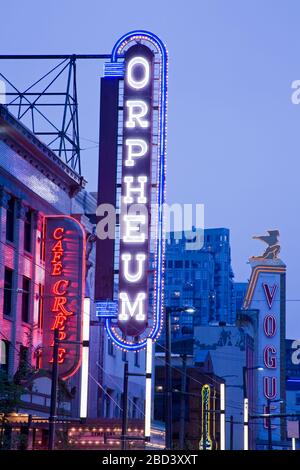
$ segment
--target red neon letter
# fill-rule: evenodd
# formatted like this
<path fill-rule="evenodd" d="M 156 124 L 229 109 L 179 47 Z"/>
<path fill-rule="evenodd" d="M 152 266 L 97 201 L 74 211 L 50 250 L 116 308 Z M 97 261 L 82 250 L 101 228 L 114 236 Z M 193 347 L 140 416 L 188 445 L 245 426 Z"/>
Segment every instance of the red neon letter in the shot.
<path fill-rule="evenodd" d="M 56 240 L 61 240 L 63 238 L 64 228 L 62 227 L 58 227 L 54 230 L 53 234 L 53 238 Z"/>
<path fill-rule="evenodd" d="M 58 348 L 58 364 L 62 364 L 64 362 L 65 358 L 66 350 L 63 348 Z"/>
<path fill-rule="evenodd" d="M 53 294 L 58 295 L 62 295 L 62 296 L 66 294 L 68 286 L 69 286 L 69 280 L 60 279 L 54 283 L 52 290 Z"/>
<path fill-rule="evenodd" d="M 56 312 L 60 311 L 61 312 L 65 315 L 68 316 L 73 315 L 73 312 L 69 311 L 68 312 L 64 306 L 67 302 L 67 298 L 65 297 L 55 297 L 54 302 L 53 309 L 52 307 L 52 312 Z"/>
<path fill-rule="evenodd" d="M 65 339 L 67 334 L 66 333 L 65 331 L 61 331 L 60 329 L 59 334 L 59 341 L 61 341 Z"/>
<path fill-rule="evenodd" d="M 53 269 L 51 275 L 56 276 L 58 276 L 62 274 L 62 264 L 63 263 L 59 262 L 55 264 L 54 263 Z"/>
<path fill-rule="evenodd" d="M 61 260 L 63 253 L 64 252 L 54 252 L 51 262 L 52 264 L 56 264 L 57 263 Z"/>
<path fill-rule="evenodd" d="M 62 240 L 60 240 L 56 242 L 51 251 L 54 252 L 59 252 L 63 253 L 64 250 L 63 249 Z"/>
<path fill-rule="evenodd" d="M 55 317 L 54 323 L 51 329 L 53 330 L 57 329 L 62 330 L 65 328 L 65 323 L 67 319 L 67 317 L 65 315 L 59 314 Z"/>

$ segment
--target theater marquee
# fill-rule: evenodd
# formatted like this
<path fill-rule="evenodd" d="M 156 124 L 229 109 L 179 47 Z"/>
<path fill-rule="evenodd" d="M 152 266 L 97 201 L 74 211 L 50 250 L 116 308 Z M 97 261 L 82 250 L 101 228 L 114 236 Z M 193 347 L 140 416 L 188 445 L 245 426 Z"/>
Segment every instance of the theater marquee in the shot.
<path fill-rule="evenodd" d="M 272 230 L 266 235 L 253 237 L 262 241 L 268 245 L 265 251 L 261 256 L 251 257 L 249 261 L 252 271 L 250 280 L 244 303 L 244 309 L 258 313 L 257 331 L 255 332 L 257 349 L 256 353 L 257 361 L 256 366 L 262 369 L 257 375 L 256 380 L 257 389 L 252 397 L 253 406 L 261 412 L 267 413 L 269 404 L 272 414 L 284 413 L 285 393 L 285 320 L 286 315 L 285 308 L 286 299 L 285 288 L 286 265 L 277 257 L 281 249 L 278 242 L 279 230 Z M 269 423 L 267 419 L 258 423 L 256 431 L 257 439 L 256 445 L 258 449 L 263 448 L 268 438 L 268 429 Z M 272 418 L 272 435 L 273 443 L 280 443 L 284 437 L 284 427 L 278 418 Z"/>
<path fill-rule="evenodd" d="M 162 206 L 164 202 L 165 180 L 166 110 L 167 76 L 167 55 L 164 45 L 155 35 L 141 30 L 124 35 L 113 48 L 111 61 L 105 65 L 105 75 L 101 83 L 101 118 L 98 201 L 99 205 L 110 204 L 116 208 L 117 215 L 115 230 L 115 239 L 97 240 L 96 290 L 97 310 L 106 320 L 106 330 L 111 339 L 121 348 L 136 350 L 146 347 L 147 338 L 156 339 L 162 327 L 163 291 L 163 265 L 164 251 Z M 104 311 L 107 305 L 111 307 Z M 115 310 L 115 316 L 110 315 Z"/>
<path fill-rule="evenodd" d="M 84 284 L 85 238 L 83 228 L 77 220 L 68 216 L 49 216 L 45 217 L 44 240 L 45 280 L 43 310 L 43 341 L 42 368 L 46 370 L 52 370 L 54 329 L 58 329 L 60 342 L 58 352 L 59 375 L 62 379 L 66 379 L 74 374 L 80 367 L 81 353 L 82 320 Z"/>

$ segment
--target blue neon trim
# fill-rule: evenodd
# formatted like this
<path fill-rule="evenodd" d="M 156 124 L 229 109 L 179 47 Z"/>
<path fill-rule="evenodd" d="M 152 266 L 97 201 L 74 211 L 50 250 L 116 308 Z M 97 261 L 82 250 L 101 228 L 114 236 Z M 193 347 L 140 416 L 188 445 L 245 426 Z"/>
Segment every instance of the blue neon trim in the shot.
<path fill-rule="evenodd" d="M 167 105 L 166 101 L 167 91 L 167 51 L 162 41 L 154 34 L 150 32 L 142 30 L 138 30 L 127 33 L 118 40 L 112 51 L 111 62 L 117 62 L 118 56 L 117 51 L 123 42 L 135 36 L 142 35 L 154 42 L 160 51 L 162 59 L 161 86 L 160 113 L 160 158 L 159 179 L 158 208 L 159 212 L 158 217 L 158 233 L 156 253 L 157 253 L 157 268 L 158 266 L 156 289 L 156 316 L 154 324 L 149 337 L 153 340 L 157 337 L 162 323 L 162 312 L 161 287 L 163 264 L 163 260 L 162 256 L 163 250 L 163 220 L 162 205 L 164 202 L 164 191 L 165 177 L 164 173 L 165 161 L 166 124 L 166 111 Z M 140 343 L 130 345 L 119 340 L 114 334 L 111 329 L 111 324 L 110 319 L 107 319 L 105 324 L 107 333 L 113 342 L 123 349 L 134 351 L 145 348 L 147 344 L 147 338 Z"/>

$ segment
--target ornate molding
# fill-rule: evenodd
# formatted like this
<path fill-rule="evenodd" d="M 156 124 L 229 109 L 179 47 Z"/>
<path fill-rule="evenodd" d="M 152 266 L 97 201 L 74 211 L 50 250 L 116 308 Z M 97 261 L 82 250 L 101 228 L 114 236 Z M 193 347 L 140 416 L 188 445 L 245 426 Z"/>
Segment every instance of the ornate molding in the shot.
<path fill-rule="evenodd" d="M 8 203 L 11 197 L 11 195 L 5 190 L 3 185 L 1 185 L 0 188 L 0 207 L 2 207 L 6 209 L 8 208 Z"/>
<path fill-rule="evenodd" d="M 84 187 L 86 183 L 85 179 L 81 176 L 64 162 L 8 111 L 7 109 L 0 105 L 0 118 L 2 129 L 0 140 L 2 140 L 11 148 L 47 177 L 64 190 L 72 197 Z"/>
<path fill-rule="evenodd" d="M 24 205 L 23 201 L 20 199 L 16 199 L 16 218 L 23 220 L 27 219 L 26 218 L 26 213 L 27 213 L 29 209 L 28 206 Z"/>
<path fill-rule="evenodd" d="M 33 211 L 32 212 L 32 217 L 33 225 L 34 229 L 40 231 L 41 233 L 43 226 L 43 217 L 41 213 L 35 210 Z"/>

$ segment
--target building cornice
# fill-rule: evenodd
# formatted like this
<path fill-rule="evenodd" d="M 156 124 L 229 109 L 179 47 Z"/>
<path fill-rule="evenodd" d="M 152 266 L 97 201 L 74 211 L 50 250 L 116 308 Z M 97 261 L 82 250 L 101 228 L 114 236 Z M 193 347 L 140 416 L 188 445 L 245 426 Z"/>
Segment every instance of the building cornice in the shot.
<path fill-rule="evenodd" d="M 64 189 L 72 197 L 85 187 L 86 182 L 83 177 L 73 170 L 49 148 L 43 143 L 22 123 L 17 119 L 2 105 L 0 105 L 0 140 L 4 141 L 10 147 L 14 150 L 22 157 L 51 180 Z"/>

